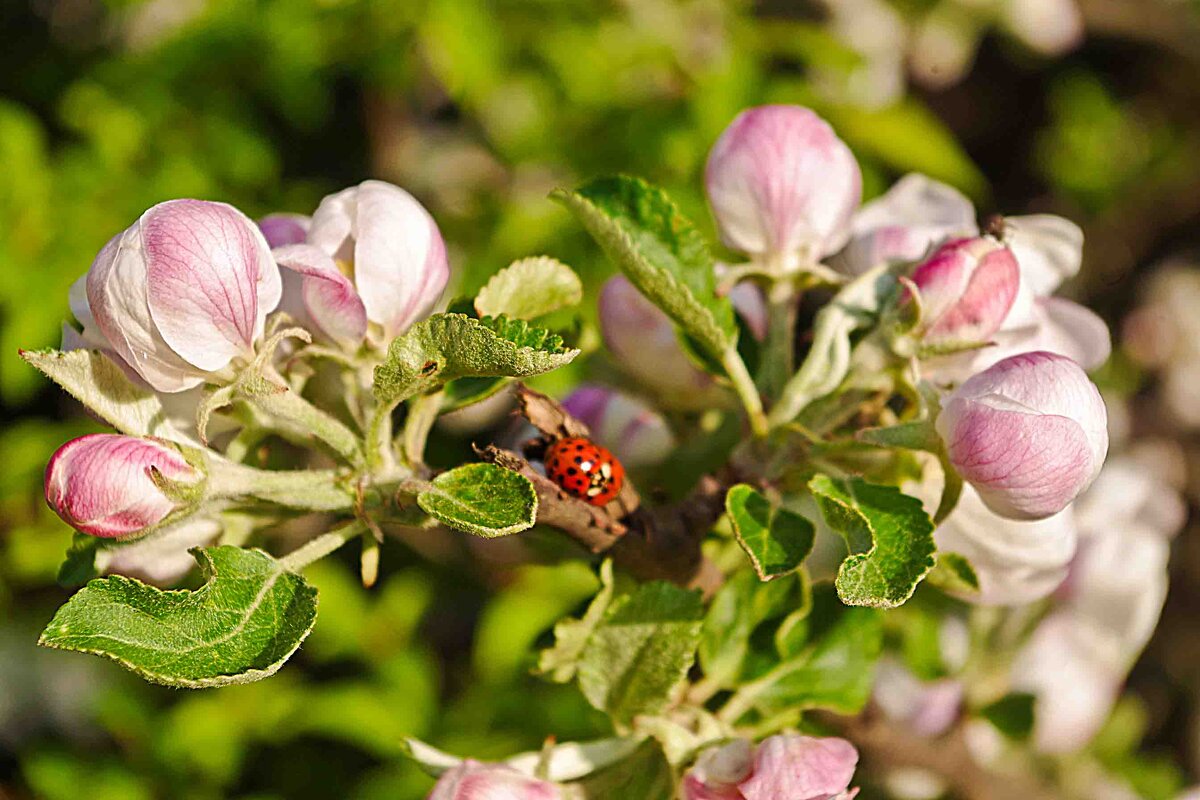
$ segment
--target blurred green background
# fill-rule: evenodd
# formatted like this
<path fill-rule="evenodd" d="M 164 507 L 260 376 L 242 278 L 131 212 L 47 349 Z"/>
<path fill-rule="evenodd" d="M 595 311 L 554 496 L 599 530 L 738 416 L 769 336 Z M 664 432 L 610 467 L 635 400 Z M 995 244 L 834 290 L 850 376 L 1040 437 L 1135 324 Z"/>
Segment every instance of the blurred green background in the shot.
<path fill-rule="evenodd" d="M 709 231 L 700 178 L 708 146 L 740 108 L 763 102 L 806 103 L 828 118 L 860 157 L 868 196 L 914 169 L 956 185 L 976 200 L 981 213 L 1055 211 L 1081 222 L 1089 238 L 1083 275 L 1069 289 L 1117 324 L 1136 302 L 1143 277 L 1164 257 L 1188 257 L 1200 243 L 1200 6 L 1192 0 L 1065 0 L 1082 18 L 1086 36 L 1054 53 L 1038 52 L 1003 14 L 1008 0 L 830 0 L 826 2 L 676 0 L 5 0 L 0 5 L 0 498 L 0 798 L 122 798 L 416 798 L 432 784 L 398 756 L 401 736 L 416 735 L 454 752 L 499 756 L 539 746 L 545 736 L 590 737 L 608 732 L 575 691 L 529 678 L 531 646 L 557 617 L 576 608 L 596 587 L 585 564 L 521 565 L 507 549 L 453 540 L 397 543 L 388 548 L 379 588 L 362 592 L 351 559 L 320 564 L 311 574 L 321 593 L 320 622 L 308 643 L 277 678 L 243 687 L 193 693 L 153 688 L 99 659 L 35 649 L 36 635 L 68 593 L 53 578 L 71 536 L 40 498 L 41 469 L 54 447 L 94 425 L 17 357 L 17 349 L 56 346 L 69 286 L 107 239 L 155 202 L 182 196 L 226 200 L 255 216 L 278 210 L 309 213 L 323 194 L 372 176 L 397 182 L 425 202 L 443 228 L 460 290 L 470 290 L 513 258 L 545 252 L 574 265 L 594 289 L 609 269 L 547 192 L 605 172 L 635 172 L 665 185 Z M 1191 693 L 1200 659 L 1178 657 L 1200 598 L 1173 589 L 1166 625 L 1133 677 L 1151 711 L 1150 741 L 1194 768 Z M 930 21 L 947 20 L 966 61 L 928 77 Z M 1153 381 L 1130 366 L 1126 387 L 1149 392 Z"/>

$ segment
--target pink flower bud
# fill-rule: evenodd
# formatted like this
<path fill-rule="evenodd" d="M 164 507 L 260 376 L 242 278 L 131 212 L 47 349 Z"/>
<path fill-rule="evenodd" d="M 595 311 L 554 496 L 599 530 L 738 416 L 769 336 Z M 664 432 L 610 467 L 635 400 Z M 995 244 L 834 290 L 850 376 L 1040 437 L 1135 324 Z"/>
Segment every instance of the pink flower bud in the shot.
<path fill-rule="evenodd" d="M 999 515 L 1015 519 L 1043 519 L 1061 511 L 1097 477 L 1108 449 L 1106 409 L 1098 391 L 1075 361 L 1040 350 L 1008 358 L 967 380 L 947 398 L 935 426 L 947 445 L 950 461 L 962 476 L 973 485 L 986 505 Z"/>
<path fill-rule="evenodd" d="M 257 223 L 268 244 L 272 249 L 289 245 L 305 243 L 312 218 L 300 214 L 280 213 L 274 213 L 261 218 Z"/>
<path fill-rule="evenodd" d="M 194 200 L 173 200 L 155 206 L 103 248 L 89 271 L 86 284 L 87 304 L 98 328 L 120 357 L 158 391 L 177 392 L 202 384 L 208 374 L 225 368 L 233 358 L 252 356 L 254 340 L 261 335 L 266 315 L 279 303 L 281 289 L 279 273 L 259 228 L 231 205 Z"/>
<path fill-rule="evenodd" d="M 723 240 L 730 248 L 755 256 L 816 261 L 841 248 L 849 234 L 851 217 L 861 198 L 861 173 L 852 153 L 825 121 L 810 110 L 799 106 L 773 105 L 748 109 L 737 116 L 714 145 L 706 166 L 706 189 Z"/>
<path fill-rule="evenodd" d="M 351 350 L 356 349 L 362 342 L 368 331 L 368 319 L 363 301 L 350 280 L 340 271 L 332 258 L 320 249 L 308 244 L 292 244 L 276 248 L 271 252 L 279 266 L 285 269 L 283 274 L 284 290 L 281 309 L 294 317 L 305 327 L 322 337 Z"/>
<path fill-rule="evenodd" d="M 573 415 L 589 427 L 596 441 L 609 448 L 627 468 L 660 463 L 669 455 L 675 444 L 675 438 L 664 418 L 643 402 L 625 394 L 592 384 L 584 384 L 575 389 L 563 402 L 563 406 Z"/>
<path fill-rule="evenodd" d="M 615 276 L 604 285 L 598 303 L 601 330 L 606 344 L 619 367 L 649 390 L 664 407 L 685 408 L 701 408 L 722 403 L 724 393 L 711 376 L 703 372 L 681 348 L 674 325 L 666 315 L 648 300 L 624 276 Z"/>
<path fill-rule="evenodd" d="M 48 503 L 64 521 L 83 533 L 104 538 L 125 537 L 161 522 L 175 507 L 175 503 L 163 493 L 151 476 L 151 469 L 157 469 L 167 480 L 186 483 L 200 480 L 200 475 L 174 448 L 156 440 L 112 434 L 92 434 L 67 442 L 50 458 L 45 477 L 45 494 Z"/>
<path fill-rule="evenodd" d="M 846 247 L 831 263 L 847 274 L 858 275 L 882 264 L 915 261 L 926 255 L 930 248 L 949 238 L 974 236 L 978 234 L 973 203 L 953 187 L 914 173 L 901 178 L 886 193 L 862 206 L 853 218 L 851 238 Z"/>
<path fill-rule="evenodd" d="M 483 763 L 468 759 L 442 774 L 426 800 L 563 800 L 562 790 L 556 784 L 530 777 L 510 767 Z"/>
<path fill-rule="evenodd" d="M 369 180 L 324 198 L 312 218 L 307 240 L 337 262 L 351 278 L 370 321 L 381 325 L 383 336 L 388 340 L 404 332 L 414 323 L 428 315 L 442 294 L 449 277 L 449 267 L 445 246 L 437 225 L 423 206 L 407 192 L 389 183 Z"/>
<path fill-rule="evenodd" d="M 748 741 L 738 740 L 705 751 L 683 779 L 683 800 L 824 800 L 851 800 L 858 792 L 848 788 L 857 764 L 858 753 L 850 743 L 840 738 L 820 738 L 791 733 L 784 733 L 767 738 L 755 748 Z"/>
<path fill-rule="evenodd" d="M 923 309 L 926 341 L 932 344 L 986 341 L 1000 328 L 1016 297 L 1020 280 L 1020 271 L 1012 252 L 992 238 L 981 237 L 949 241 L 915 269 L 911 278 L 919 291 Z"/>

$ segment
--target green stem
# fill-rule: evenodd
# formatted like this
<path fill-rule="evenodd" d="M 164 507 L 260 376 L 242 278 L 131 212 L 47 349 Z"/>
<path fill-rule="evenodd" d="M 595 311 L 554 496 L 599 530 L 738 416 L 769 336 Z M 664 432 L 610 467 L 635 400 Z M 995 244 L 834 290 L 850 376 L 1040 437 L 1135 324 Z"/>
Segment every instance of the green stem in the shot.
<path fill-rule="evenodd" d="M 768 327 L 763 358 L 757 381 L 761 394 L 769 398 L 777 397 L 794 368 L 794 345 L 798 298 L 794 284 L 789 278 L 774 281 L 768 292 Z"/>
<path fill-rule="evenodd" d="M 400 401 L 376 405 L 368 427 L 365 444 L 366 448 L 367 465 L 373 474 L 391 466 L 395 460 L 392 445 L 392 413 Z"/>
<path fill-rule="evenodd" d="M 361 466 L 363 458 L 359 439 L 351 429 L 335 418 L 314 406 L 289 388 L 282 391 L 272 390 L 251 393 L 246 399 L 271 417 L 286 432 L 294 435 L 318 439 L 352 464 Z"/>
<path fill-rule="evenodd" d="M 444 398 L 444 391 L 439 391 L 420 395 L 410 401 L 403 433 L 403 448 L 407 462 L 411 465 L 422 464 L 429 433 L 440 413 Z"/>
<path fill-rule="evenodd" d="M 223 460 L 211 459 L 207 489 L 209 497 L 224 498 L 252 497 L 292 508 L 319 511 L 342 511 L 354 508 L 355 494 L 347 487 L 346 474 L 331 470 L 262 470 Z"/>
<path fill-rule="evenodd" d="M 734 347 L 729 347 L 722 356 L 722 363 L 733 386 L 747 413 L 752 429 L 756 437 L 764 437 L 768 431 L 767 419 L 758 390 L 744 362 Z"/>
<path fill-rule="evenodd" d="M 365 532 L 366 526 L 358 520 L 354 520 L 341 528 L 328 532 L 313 539 L 279 560 L 281 565 L 288 571 L 297 572 L 318 560 L 334 552 L 342 546 Z"/>

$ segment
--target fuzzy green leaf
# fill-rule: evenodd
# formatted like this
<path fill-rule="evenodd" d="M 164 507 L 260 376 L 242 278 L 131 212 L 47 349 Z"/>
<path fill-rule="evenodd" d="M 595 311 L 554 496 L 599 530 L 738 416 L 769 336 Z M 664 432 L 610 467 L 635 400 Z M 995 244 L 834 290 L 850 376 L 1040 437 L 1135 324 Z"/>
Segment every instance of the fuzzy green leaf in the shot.
<path fill-rule="evenodd" d="M 114 660 L 149 681 L 175 687 L 198 688 L 251 682 L 273 675 L 295 651 L 311 630 L 316 616 L 316 591 L 300 576 L 286 570 L 281 563 L 262 551 L 223 546 L 192 549 L 207 583 L 196 591 L 163 591 L 119 575 L 93 580 L 61 607 L 39 639 L 39 645 L 100 655 Z"/>
<path fill-rule="evenodd" d="M 781 580 L 764 583 L 749 571 L 740 570 L 729 578 L 714 597 L 705 618 L 698 653 L 706 679 L 724 688 L 733 688 L 741 674 L 750 649 L 752 635 L 759 626 L 779 617 L 793 610 L 803 609 L 810 601 L 810 592 L 804 572 Z"/>
<path fill-rule="evenodd" d="M 159 397 L 148 387 L 135 384 L 115 362 L 98 350 L 68 350 L 22 351 L 22 358 L 44 374 L 120 433 L 136 436 L 153 436 L 185 443 L 194 443 L 168 421 Z"/>
<path fill-rule="evenodd" d="M 774 507 L 766 497 L 745 483 L 731 487 L 726 496 L 726 510 L 732 522 L 737 540 L 750 559 L 756 572 L 761 580 L 771 580 L 797 569 L 812 550 L 815 534 L 814 525 L 804 517 L 780 507 Z"/>
<path fill-rule="evenodd" d="M 568 363 L 578 355 L 578 350 L 566 347 L 559 335 L 519 320 L 496 317 L 475 319 L 463 314 L 436 314 L 415 325 L 404 335 L 393 340 L 383 363 L 376 368 L 374 391 L 379 404 L 389 407 L 419 392 L 432 390 L 450 380 L 469 377 L 525 377 L 550 371 Z"/>
<path fill-rule="evenodd" d="M 934 565 L 933 523 L 918 499 L 903 494 L 894 487 L 871 484 L 858 478 L 837 480 L 819 474 L 808 483 L 826 524 L 845 538 L 851 554 L 842 563 L 835 581 L 839 596 L 849 605 L 889 608 L 903 604 Z"/>
<path fill-rule="evenodd" d="M 419 494 L 417 500 L 421 509 L 447 526 L 483 537 L 492 538 L 516 533 L 532 527 L 535 522 L 538 505 L 536 492 L 531 482 L 520 474 L 489 463 L 474 463 L 461 466 L 443 473 L 434 478 L 430 487 Z"/>
<path fill-rule="evenodd" d="M 718 361 L 736 343 L 737 331 L 731 304 L 716 294 L 712 257 L 702 236 L 692 223 L 682 215 L 663 190 L 636 178 L 620 176 L 596 180 L 574 191 L 556 190 L 551 196 L 570 210 L 599 244 L 609 258 L 643 294 L 658 306 L 712 357 Z"/>
<path fill-rule="evenodd" d="M 614 594 L 614 582 L 612 561 L 607 559 L 600 566 L 601 588 L 591 601 L 581 619 L 570 618 L 559 621 L 554 627 L 554 645 L 541 651 L 539 655 L 537 672 L 558 683 L 566 683 L 575 677 L 580 659 L 591 635 L 600 624 L 612 601 Z"/>
<path fill-rule="evenodd" d="M 518 260 L 494 275 L 479 292 L 474 302 L 474 308 L 480 317 L 505 315 L 511 318 L 529 320 L 581 303 L 583 291 L 581 280 L 570 267 L 549 256 L 538 256 Z"/>
<path fill-rule="evenodd" d="M 664 582 L 653 582 L 640 585 L 636 590 L 613 601 L 601 622 L 589 637 L 578 666 L 578 677 L 582 692 L 593 706 L 606 712 L 617 721 L 627 723 L 640 714 L 654 714 L 664 707 L 671 691 L 685 676 L 693 662 L 701 631 L 703 608 L 699 594 Z"/>
<path fill-rule="evenodd" d="M 952 552 L 938 552 L 936 556 L 936 564 L 933 570 L 929 573 L 928 580 L 934 585 L 945 590 L 963 593 L 974 593 L 979 591 L 980 587 L 978 576 L 969 560 L 961 554 Z"/>

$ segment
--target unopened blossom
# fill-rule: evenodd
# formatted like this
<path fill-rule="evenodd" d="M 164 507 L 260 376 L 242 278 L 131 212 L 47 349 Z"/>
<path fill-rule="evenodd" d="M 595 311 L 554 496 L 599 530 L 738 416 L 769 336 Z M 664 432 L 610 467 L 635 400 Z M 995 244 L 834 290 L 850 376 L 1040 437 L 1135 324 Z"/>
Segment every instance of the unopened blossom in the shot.
<path fill-rule="evenodd" d="M 318 284 L 312 293 L 324 298 L 311 309 L 322 331 L 338 330 L 338 336 L 357 334 L 359 305 L 368 321 L 376 325 L 385 342 L 405 332 L 413 324 L 428 315 L 439 300 L 449 278 L 449 266 L 443 238 L 431 215 L 412 195 L 397 186 L 377 180 L 370 180 L 325 197 L 311 218 L 306 242 L 329 257 L 325 262 L 293 253 L 280 264 L 295 273 L 305 285 L 305 297 L 309 297 L 308 285 Z M 355 315 L 352 325 L 335 318 L 344 312 Z M 335 272 L 345 280 L 338 282 Z"/>
<path fill-rule="evenodd" d="M 469 759 L 442 774 L 426 800 L 561 800 L 564 794 L 558 785 L 528 776 L 508 766 L 483 763 Z"/>
<path fill-rule="evenodd" d="M 914 269 L 912 280 L 919 292 L 923 316 L 924 340 L 931 344 L 969 343 L 987 341 L 1000 327 L 1016 299 L 1020 282 L 1020 271 L 1012 252 L 1002 244 L 989 237 L 950 240 Z"/>
<path fill-rule="evenodd" d="M 72 307 L 88 335 L 92 325 L 123 361 L 159 392 L 179 392 L 202 384 L 237 358 L 252 359 L 255 341 L 262 333 L 266 315 L 279 303 L 281 291 L 279 272 L 260 229 L 240 212 L 227 204 L 194 200 L 173 200 L 152 207 L 132 226 L 109 241 L 93 262 L 86 279 L 86 311 L 77 300 Z"/>
<path fill-rule="evenodd" d="M 105 538 L 130 536 L 160 522 L 175 509 L 176 503 L 159 488 L 151 474 L 155 470 L 170 482 L 191 483 L 201 480 L 201 476 L 174 447 L 158 440 L 113 434 L 94 434 L 68 441 L 52 456 L 47 466 L 44 485 L 47 502 L 64 521 L 83 533 Z"/>
<path fill-rule="evenodd" d="M 675 447 L 675 438 L 665 419 L 647 404 L 631 396 L 594 384 L 583 384 L 576 389 L 562 401 L 565 409 L 590 428 L 594 439 L 610 449 L 628 467 L 657 464 L 666 458 Z"/>
<path fill-rule="evenodd" d="M 1098 476 L 1107 451 L 1106 409 L 1099 393 L 1078 364 L 1065 357 L 1045 352 L 1035 352 L 1009 357 L 967 380 L 944 400 L 936 424 L 954 468 L 976 489 L 984 503 L 998 515 L 1016 519 L 1043 519 L 1061 511 Z"/>
<path fill-rule="evenodd" d="M 935 540 L 939 551 L 955 552 L 969 559 L 978 579 L 980 590 L 963 595 L 963 599 L 980 605 L 999 606 L 1023 605 L 1052 594 L 1065 580 L 1077 547 L 1078 533 L 1072 510 L 1068 508 L 1048 518 L 1032 521 L 1008 519 L 997 515 L 986 506 L 972 487 L 966 485 L 954 511 L 935 531 Z"/>
<path fill-rule="evenodd" d="M 978 232 L 973 205 L 969 199 L 953 187 L 917 173 L 910 173 L 899 180 L 884 194 L 864 204 L 854 216 L 851 225 L 851 237 L 846 246 L 831 262 L 836 268 L 850 275 L 859 275 L 879 265 L 895 262 L 913 262 L 925 256 L 935 247 L 948 239 L 977 236 Z"/>
<path fill-rule="evenodd" d="M 827 800 L 851 800 L 858 790 L 848 788 L 857 766 L 858 755 L 853 745 L 843 739 L 812 737 L 794 733 L 784 733 L 769 737 L 756 746 L 745 740 L 739 739 L 704 751 L 683 778 L 683 800 Z"/>
<path fill-rule="evenodd" d="M 709 155 L 705 176 L 708 197 L 723 241 L 729 247 L 770 265 L 788 269 L 815 262 L 840 249 L 849 236 L 851 218 L 861 199 L 861 173 L 852 153 L 824 120 L 805 107 L 786 105 L 769 105 L 748 109 L 737 116 L 718 139 Z"/>

